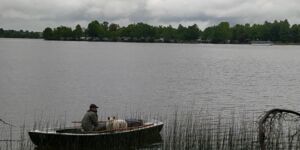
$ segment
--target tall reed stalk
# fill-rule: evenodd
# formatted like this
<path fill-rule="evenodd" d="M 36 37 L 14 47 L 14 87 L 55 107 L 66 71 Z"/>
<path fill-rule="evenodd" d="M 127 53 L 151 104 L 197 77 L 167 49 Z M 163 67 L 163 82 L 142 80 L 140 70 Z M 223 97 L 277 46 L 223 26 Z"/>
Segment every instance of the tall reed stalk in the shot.
<path fill-rule="evenodd" d="M 157 113 L 151 114 L 153 113 L 131 112 L 129 115 L 123 114 L 122 118 L 155 119 L 160 120 L 164 122 L 164 126 L 161 133 L 163 141 L 142 147 L 142 149 L 187 150 L 257 150 L 261 148 L 258 141 L 258 131 L 257 118 L 255 117 L 249 118 L 249 114 L 245 113 L 239 116 L 233 113 L 226 117 L 222 114 L 215 116 L 211 115 L 207 112 L 191 110 L 186 110 L 182 111 L 175 107 L 173 114 L 164 115 Z M 277 150 L 285 149 L 290 150 L 300 150 L 300 127 L 295 120 L 286 120 L 282 119 L 277 121 L 268 127 L 268 136 L 267 145 L 268 149 Z M 0 137 L 8 137 L 8 139 L 0 138 L 0 140 L 4 140 L 0 144 L 0 150 L 10 150 L 14 149 L 19 150 L 33 150 L 35 146 L 30 141 L 27 134 L 28 128 L 24 123 L 20 128 L 20 134 L 18 142 L 13 142 L 13 128 L 11 127 L 0 128 Z M 50 128 L 63 128 L 66 124 L 66 120 L 61 121 L 39 118 L 30 129 L 38 129 L 40 130 Z M 140 149 L 140 147 L 130 147 L 134 149 Z M 8 133 L 2 132 L 8 129 Z M 101 118 L 105 118 L 103 115 Z"/>

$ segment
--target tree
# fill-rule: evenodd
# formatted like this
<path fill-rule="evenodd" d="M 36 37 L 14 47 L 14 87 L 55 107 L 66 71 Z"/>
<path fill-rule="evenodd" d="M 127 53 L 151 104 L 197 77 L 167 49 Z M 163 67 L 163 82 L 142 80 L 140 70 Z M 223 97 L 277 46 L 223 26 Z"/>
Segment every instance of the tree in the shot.
<path fill-rule="evenodd" d="M 73 30 L 73 35 L 75 39 L 80 39 L 81 36 L 82 38 L 83 34 L 84 36 L 83 31 L 80 25 L 78 25 L 80 24 L 76 25 L 74 32 Z"/>
<path fill-rule="evenodd" d="M 177 32 L 176 36 L 177 38 L 178 39 L 182 41 L 186 40 L 185 39 L 185 36 L 187 28 L 180 24 L 179 24 L 177 28 Z"/>
<path fill-rule="evenodd" d="M 63 26 L 62 26 L 55 28 L 53 31 L 53 35 L 54 39 L 57 39 L 68 40 L 72 39 L 73 35 L 72 29 L 69 27 Z"/>
<path fill-rule="evenodd" d="M 234 43 L 248 43 L 250 39 L 250 25 L 248 24 L 242 25 L 239 24 L 235 25 L 235 26 L 231 28 L 232 35 L 231 40 Z"/>
<path fill-rule="evenodd" d="M 290 41 L 291 36 L 290 35 L 290 25 L 288 21 L 286 20 L 282 21 L 280 21 L 279 24 L 279 40 L 282 42 L 286 42 Z"/>
<path fill-rule="evenodd" d="M 117 31 L 120 27 L 118 24 L 111 23 L 108 28 L 108 31 L 113 32 Z"/>
<path fill-rule="evenodd" d="M 262 26 L 262 32 L 261 30 L 262 34 L 262 40 L 266 41 L 270 41 L 270 40 L 274 41 L 275 37 L 272 36 L 277 36 L 273 34 L 275 34 L 275 30 L 273 26 L 272 28 L 272 24 L 266 21 Z M 272 32 L 270 31 L 273 30 Z"/>
<path fill-rule="evenodd" d="M 138 31 L 138 37 L 142 37 L 147 38 L 156 36 L 155 35 L 155 31 L 153 27 L 147 24 L 142 23 L 138 23 L 137 25 L 136 23 L 136 28 Z"/>
<path fill-rule="evenodd" d="M 176 29 L 175 29 L 170 25 L 166 27 L 161 27 L 161 33 L 160 37 L 164 38 L 164 41 L 169 42 L 172 40 L 176 39 Z"/>
<path fill-rule="evenodd" d="M 217 26 L 216 25 L 215 30 L 212 41 L 214 43 L 228 43 L 228 42 L 231 38 L 231 32 L 230 27 L 228 22 L 222 22 Z"/>
<path fill-rule="evenodd" d="M 151 26 L 147 24 L 142 23 L 139 23 L 135 24 L 131 24 L 126 27 L 127 28 L 122 29 L 121 36 L 130 37 L 130 38 L 142 41 L 146 39 L 153 38 L 155 35 L 155 29 Z"/>
<path fill-rule="evenodd" d="M 213 26 L 212 27 L 208 27 L 203 31 L 202 38 L 204 40 L 207 42 L 211 42 L 213 40 L 215 32 L 215 28 L 217 27 Z"/>
<path fill-rule="evenodd" d="M 43 38 L 47 40 L 49 40 L 53 39 L 53 32 L 51 28 L 49 27 L 47 27 L 43 32 Z"/>
<path fill-rule="evenodd" d="M 88 26 L 87 30 L 88 36 L 93 37 L 91 38 L 99 37 L 99 35 L 103 32 L 99 23 L 97 20 L 96 20 L 92 21 L 92 22 L 88 24 Z"/>
<path fill-rule="evenodd" d="M 105 31 L 108 31 L 108 29 L 109 25 L 108 27 L 109 23 L 106 21 L 105 20 L 102 24 Z"/>
<path fill-rule="evenodd" d="M 200 31 L 197 25 L 195 24 L 191 26 L 188 26 L 185 36 L 185 40 L 191 41 L 192 40 L 196 40 L 200 37 L 199 36 Z"/>
<path fill-rule="evenodd" d="M 291 28 L 290 34 L 291 36 L 291 41 L 295 43 L 299 43 L 300 41 L 300 25 L 293 25 Z"/>
<path fill-rule="evenodd" d="M 0 29 L 0 37 L 3 37 L 4 35 L 4 31 L 1 27 Z"/>
<path fill-rule="evenodd" d="M 111 23 L 108 28 L 107 35 L 111 40 L 116 41 L 117 41 L 117 40 L 120 35 L 120 30 L 119 32 L 120 26 L 117 24 Z"/>
<path fill-rule="evenodd" d="M 280 37 L 279 33 L 280 29 L 280 24 L 276 19 L 273 24 L 272 22 L 270 25 L 271 27 L 270 32 L 271 36 L 270 34 L 271 37 L 271 41 L 280 41 Z"/>
<path fill-rule="evenodd" d="M 251 26 L 249 33 L 250 31 L 249 35 L 250 33 L 250 39 L 253 41 L 259 41 L 264 39 L 263 34 L 263 25 L 255 24 L 253 26 L 252 24 L 252 28 Z"/>

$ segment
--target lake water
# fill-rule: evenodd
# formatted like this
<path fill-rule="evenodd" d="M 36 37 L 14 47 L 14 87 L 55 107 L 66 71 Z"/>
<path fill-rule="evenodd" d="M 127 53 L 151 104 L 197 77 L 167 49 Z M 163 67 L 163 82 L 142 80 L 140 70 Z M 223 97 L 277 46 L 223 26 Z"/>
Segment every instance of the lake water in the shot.
<path fill-rule="evenodd" d="M 99 115 L 103 118 L 113 115 L 123 117 L 129 116 L 134 113 L 153 114 L 161 114 L 167 116 L 173 114 L 174 109 L 199 111 L 207 109 L 212 115 L 227 114 L 231 112 L 244 112 L 257 116 L 270 108 L 285 108 L 295 110 L 300 110 L 300 46 L 268 46 L 234 45 L 192 44 L 165 44 L 141 43 L 80 42 L 52 41 L 20 39 L 0 39 L 0 118 L 17 126 L 24 124 L 30 126 L 41 117 L 63 121 L 71 126 L 71 121 L 80 120 L 88 108 L 89 104 L 94 103 L 100 106 Z"/>

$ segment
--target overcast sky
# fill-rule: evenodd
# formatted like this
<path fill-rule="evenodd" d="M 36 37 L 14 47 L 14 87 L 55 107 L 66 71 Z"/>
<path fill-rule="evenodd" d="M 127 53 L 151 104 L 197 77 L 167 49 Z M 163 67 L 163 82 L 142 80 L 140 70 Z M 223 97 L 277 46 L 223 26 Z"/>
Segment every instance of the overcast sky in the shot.
<path fill-rule="evenodd" d="M 0 28 L 9 29 L 23 29 L 27 30 L 42 31 L 46 26 L 55 27 L 62 25 L 73 27 L 78 23 L 85 27 L 91 20 L 107 21 L 110 23 L 116 23 L 125 26 L 131 23 L 144 22 L 153 25 L 172 25 L 176 27 L 180 24 L 187 25 L 191 25 L 195 23 L 202 29 L 208 26 L 224 21 L 228 21 L 233 25 L 237 23 L 262 23 L 266 20 L 268 21 L 288 19 L 291 24 L 300 24 L 300 0 L 0 0 Z"/>

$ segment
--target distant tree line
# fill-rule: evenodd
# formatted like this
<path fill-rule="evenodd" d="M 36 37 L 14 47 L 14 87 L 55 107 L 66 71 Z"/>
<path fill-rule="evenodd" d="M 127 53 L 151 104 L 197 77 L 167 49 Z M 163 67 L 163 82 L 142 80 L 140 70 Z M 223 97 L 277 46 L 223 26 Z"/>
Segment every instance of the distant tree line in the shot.
<path fill-rule="evenodd" d="M 105 22 L 101 23 L 95 20 L 89 23 L 87 28 L 82 28 L 79 24 L 73 29 L 69 27 L 64 26 L 60 26 L 56 28 L 52 28 L 48 27 L 43 31 L 43 35 L 44 39 L 49 40 L 79 40 L 102 41 L 126 41 L 131 42 L 129 41 L 140 42 L 195 42 L 199 38 L 201 31 L 196 24 L 186 27 L 179 25 L 177 29 L 170 26 L 157 26 L 159 27 L 149 25 L 144 23 L 130 24 L 126 27 L 121 27 L 117 24 Z"/>
<path fill-rule="evenodd" d="M 237 24 L 231 28 L 228 22 L 222 22 L 216 26 L 209 27 L 205 29 L 200 37 L 203 40 L 214 43 L 248 43 L 251 41 L 271 41 L 277 43 L 300 43 L 300 25 L 295 24 L 291 26 L 287 20 L 279 21 L 276 20 L 272 23 L 267 21 L 262 24 L 252 24 L 254 25 L 247 24 L 241 25 L 243 24 Z"/>
<path fill-rule="evenodd" d="M 42 38 L 42 34 L 39 32 L 28 31 L 18 30 L 20 31 L 12 30 L 5 30 L 1 28 L 0 29 L 0 38 Z"/>
<path fill-rule="evenodd" d="M 168 26 L 154 26 L 143 23 L 130 24 L 126 27 L 122 27 L 114 23 L 109 23 L 105 21 L 101 23 L 96 20 L 90 22 L 86 28 L 84 28 L 77 24 L 73 30 L 71 27 L 61 26 L 54 28 L 46 27 L 42 33 L 29 31 L 3 30 L 5 29 L 0 28 L 0 37 L 13 38 L 43 38 L 46 40 L 77 40 L 100 41 L 116 41 L 139 42 L 189 42 L 194 43 L 198 42 L 205 43 L 232 43 L 236 44 L 245 43 L 249 43 L 252 41 L 271 41 L 275 43 L 300 43 L 300 25 L 296 24 L 292 25 L 287 20 L 281 21 L 265 22 L 262 24 L 237 24 L 232 26 L 227 22 L 222 22 L 216 25 L 208 27 L 202 31 L 196 24 L 186 27 L 180 24 L 176 28 L 170 25 Z"/>
<path fill-rule="evenodd" d="M 73 29 L 69 27 L 64 26 L 60 26 L 56 28 L 52 29 L 53 28 L 48 27 L 43 31 L 43 35 L 44 39 L 49 40 L 80 40 L 103 41 L 124 41 L 147 42 L 183 42 L 192 41 L 190 42 L 196 41 L 199 37 L 201 32 L 196 24 L 186 27 L 179 25 L 177 29 L 170 26 L 160 26 L 156 27 L 143 23 L 131 24 L 126 27 L 121 27 L 117 24 L 105 22 L 101 23 L 95 20 L 89 23 L 87 28 L 82 28 L 79 24 Z"/>
<path fill-rule="evenodd" d="M 118 24 L 105 22 L 100 23 L 96 20 L 89 23 L 87 28 L 82 28 L 79 24 L 73 30 L 71 27 L 61 26 L 54 28 L 47 27 L 43 32 L 43 38 L 47 40 L 78 40 L 101 41 L 117 41 L 150 42 L 192 42 L 215 43 L 249 43 L 252 41 L 270 41 L 278 43 L 300 43 L 300 25 L 295 24 L 291 26 L 287 20 L 281 21 L 276 20 L 272 23 L 267 21 L 262 24 L 237 24 L 232 26 L 227 22 L 222 22 L 217 25 L 208 27 L 202 31 L 199 28 L 196 24 L 186 27 L 180 24 L 175 28 L 170 25 L 168 26 L 153 26 L 143 23 L 130 24 L 126 27 L 120 27 Z"/>

